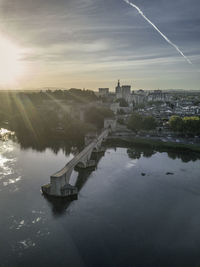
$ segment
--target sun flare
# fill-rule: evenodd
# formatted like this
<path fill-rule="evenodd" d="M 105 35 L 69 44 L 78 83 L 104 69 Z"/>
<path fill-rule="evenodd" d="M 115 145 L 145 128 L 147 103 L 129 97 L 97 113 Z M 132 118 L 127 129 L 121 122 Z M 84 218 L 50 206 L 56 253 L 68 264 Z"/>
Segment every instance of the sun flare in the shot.
<path fill-rule="evenodd" d="M 7 86 L 16 85 L 18 81 L 19 78 L 23 75 L 25 71 L 25 67 L 23 61 L 22 63 L 21 58 L 23 51 L 24 50 L 20 48 L 9 40 L 1 36 L 0 37 L 0 86 Z"/>

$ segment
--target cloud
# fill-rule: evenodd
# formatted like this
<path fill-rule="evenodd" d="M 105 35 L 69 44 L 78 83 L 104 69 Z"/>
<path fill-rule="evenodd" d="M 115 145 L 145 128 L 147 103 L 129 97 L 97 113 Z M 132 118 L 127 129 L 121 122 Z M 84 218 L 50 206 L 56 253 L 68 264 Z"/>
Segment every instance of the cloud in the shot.
<path fill-rule="evenodd" d="M 0 0 L 0 13 L 1 31 L 26 51 L 23 56 L 23 60 L 30 64 L 34 81 L 31 81 L 31 73 L 28 81 L 35 84 L 39 81 L 43 84 L 53 82 L 53 76 L 61 77 L 61 83 L 67 85 L 75 75 L 77 80 L 84 79 L 96 79 L 98 83 L 106 77 L 107 81 L 111 79 L 116 79 L 120 76 L 126 76 L 126 80 L 143 76 L 146 77 L 146 85 L 150 78 L 148 74 L 151 69 L 151 74 L 155 76 L 163 70 L 163 75 L 174 70 L 175 74 L 178 69 L 183 71 L 182 79 L 180 79 L 180 87 L 186 85 L 184 72 L 186 68 L 177 54 L 158 34 L 154 33 L 147 23 L 120 0 L 16 0 Z M 200 27 L 199 12 L 200 3 L 196 0 L 187 1 L 183 0 L 142 0 L 134 0 L 135 4 L 139 5 L 148 17 L 176 44 L 197 64 L 200 52 L 199 43 L 200 39 L 199 32 Z M 196 88 L 198 83 L 196 79 L 191 82 Z M 43 78 L 38 78 L 39 72 L 43 73 Z M 93 78 L 88 78 L 91 71 Z M 170 81 L 171 74 L 166 77 Z M 72 76 L 64 78 L 73 72 Z M 59 79 L 55 79 L 57 83 Z"/>
<path fill-rule="evenodd" d="M 48 46 L 48 49 L 42 47 L 36 48 L 28 53 L 24 54 L 23 60 L 28 61 L 41 61 L 58 62 L 62 62 L 67 61 L 70 59 L 72 60 L 78 58 L 82 58 L 81 54 L 88 58 L 91 53 L 94 57 L 94 54 L 109 50 L 107 49 L 110 49 L 110 44 L 104 40 L 96 40 L 96 41 L 88 43 L 80 42 L 78 43 L 68 42 L 65 44 L 56 44 Z"/>

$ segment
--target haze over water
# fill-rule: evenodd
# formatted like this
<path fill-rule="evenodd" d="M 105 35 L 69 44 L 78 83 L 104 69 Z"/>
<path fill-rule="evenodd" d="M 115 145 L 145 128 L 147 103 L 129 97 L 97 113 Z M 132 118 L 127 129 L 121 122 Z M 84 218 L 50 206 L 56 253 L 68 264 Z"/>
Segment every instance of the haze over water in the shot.
<path fill-rule="evenodd" d="M 179 159 L 175 153 L 159 153 L 147 149 L 121 148 L 108 148 L 104 156 L 100 159 L 97 169 L 90 174 L 79 174 L 79 190 L 78 200 L 68 203 L 53 203 L 44 198 L 40 191 L 40 186 L 48 182 L 50 175 L 65 165 L 72 155 L 67 156 L 60 150 L 56 155 L 50 149 L 40 152 L 30 149 L 22 150 L 19 145 L 11 141 L 1 142 L 0 147 L 1 154 L 0 163 L 0 210 L 1 218 L 0 222 L 1 232 L 0 266 L 197 266 L 200 262 L 199 249 L 200 241 L 199 216 L 200 204 L 200 161 L 192 155 L 179 153 Z M 77 177 L 77 173 L 73 173 L 73 180 Z M 167 171 L 174 175 L 166 175 Z"/>

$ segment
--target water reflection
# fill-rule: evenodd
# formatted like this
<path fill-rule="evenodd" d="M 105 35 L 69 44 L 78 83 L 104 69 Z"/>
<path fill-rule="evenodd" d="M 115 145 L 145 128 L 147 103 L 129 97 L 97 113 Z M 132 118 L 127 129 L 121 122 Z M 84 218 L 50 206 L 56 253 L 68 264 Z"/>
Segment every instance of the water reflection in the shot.
<path fill-rule="evenodd" d="M 192 161 L 194 162 L 200 159 L 200 154 L 193 152 L 187 152 L 179 151 L 175 152 L 174 150 L 173 152 L 171 151 L 166 152 L 168 153 L 168 157 L 175 160 L 176 159 L 181 159 L 183 163 L 184 162 L 186 163 Z"/>
<path fill-rule="evenodd" d="M 4 128 L 0 128 L 0 140 L 6 141 L 10 138 L 13 138 L 14 134 L 15 133 Z"/>
<path fill-rule="evenodd" d="M 142 148 L 136 147 L 138 148 L 129 148 L 127 149 L 127 153 L 131 159 L 140 159 L 141 156 L 143 156 L 147 158 L 149 158 L 157 152 L 153 150 L 148 148 Z"/>
<path fill-rule="evenodd" d="M 192 161 L 194 162 L 200 159 L 200 154 L 195 152 L 181 151 L 170 151 L 166 149 L 164 150 L 158 150 L 160 149 L 154 150 L 150 148 L 136 147 L 132 148 L 134 147 L 130 148 L 128 148 L 127 151 L 128 156 L 132 159 L 140 159 L 142 156 L 146 158 L 149 158 L 158 152 L 166 152 L 168 155 L 168 157 L 174 160 L 179 159 L 181 159 L 181 161 L 186 163 Z"/>
<path fill-rule="evenodd" d="M 18 168 L 17 171 L 15 167 L 17 160 L 16 154 L 15 156 L 13 153 L 13 152 L 15 148 L 12 141 L 3 139 L 0 143 L 0 183 L 1 187 L 0 191 L 1 191 L 3 187 L 8 187 L 8 190 L 14 192 L 18 190 L 18 188 L 17 184 L 21 181 L 22 177 Z M 7 134 L 6 130 L 5 133 L 6 134 Z"/>
<path fill-rule="evenodd" d="M 3 153 L 1 156 L 0 154 L 0 175 L 8 175 L 12 174 L 12 169 L 9 165 L 15 161 L 17 159 L 11 159 L 7 158 Z M 5 151 L 4 152 L 5 154 Z"/>
<path fill-rule="evenodd" d="M 15 241 L 12 245 L 12 251 L 15 253 L 17 253 L 18 257 L 22 257 L 23 255 L 24 250 L 30 249 L 35 247 L 36 245 L 36 243 L 32 240 L 29 238 L 27 238 L 27 239 L 16 242 Z"/>
<path fill-rule="evenodd" d="M 65 155 L 69 155 L 70 153 L 74 154 L 81 150 L 83 146 L 83 141 L 82 139 L 74 141 L 70 140 L 66 138 L 65 142 L 62 136 L 61 138 L 58 133 L 53 136 L 50 136 L 42 137 L 36 140 L 32 137 L 28 135 L 21 134 L 20 132 L 16 131 L 15 133 L 6 129 L 2 128 L 0 128 L 0 140 L 5 143 L 1 145 L 0 149 L 0 168 L 3 163 L 4 158 L 1 157 L 2 152 L 1 150 L 8 152 L 9 151 L 13 149 L 13 145 L 11 141 L 10 145 L 11 144 L 10 146 L 8 142 L 10 140 L 18 144 L 19 144 L 21 149 L 24 150 L 30 149 L 35 150 L 38 152 L 43 152 L 47 149 L 50 149 L 54 154 L 58 154 L 61 149 Z"/>
<path fill-rule="evenodd" d="M 75 154 L 80 151 L 84 146 L 82 138 L 78 142 L 67 139 L 65 143 L 58 133 L 54 137 L 50 136 L 42 138 L 36 140 L 30 136 L 25 136 L 18 132 L 14 133 L 9 131 L 5 129 L 0 129 L 0 134 L 2 130 L 2 132 L 6 138 L 9 138 L 18 143 L 23 150 L 30 149 L 30 148 L 39 152 L 43 152 L 47 149 L 50 149 L 54 154 L 58 154 L 60 150 L 67 156 L 70 154 Z M 200 159 L 200 153 L 188 151 L 184 151 L 180 149 L 176 148 L 177 149 L 158 148 L 154 149 L 148 146 L 142 145 L 138 145 L 133 147 L 131 146 L 128 147 L 124 144 L 122 145 L 120 141 L 114 144 L 109 144 L 109 147 L 116 149 L 116 147 L 127 147 L 127 152 L 130 158 L 134 159 L 138 159 L 142 156 L 146 158 L 149 158 L 157 152 L 167 152 L 169 157 L 172 159 L 180 159 L 184 162 L 195 161 Z M 4 162 L 4 158 L 0 157 L 0 167 Z M 6 143 L 6 148 L 9 149 L 9 148 Z"/>
<path fill-rule="evenodd" d="M 32 211 L 32 213 L 30 217 L 26 218 L 17 218 L 16 216 L 12 216 L 11 215 L 9 225 L 10 223 L 9 229 L 12 230 L 21 230 L 23 228 L 29 228 L 34 224 L 38 224 L 39 222 L 44 223 L 46 219 L 45 217 L 45 213 L 43 212 L 38 212 L 37 214 Z"/>
<path fill-rule="evenodd" d="M 43 196 L 47 201 L 49 205 L 52 210 L 53 215 L 56 217 L 64 214 L 71 204 L 72 202 L 72 198 L 71 200 L 63 198 L 57 198 L 44 195 Z"/>
<path fill-rule="evenodd" d="M 7 180 L 9 181 L 3 182 L 4 187 L 5 186 L 8 186 L 10 184 L 14 184 L 21 180 L 22 177 L 20 175 L 19 177 L 12 179 Z"/>
<path fill-rule="evenodd" d="M 58 154 L 61 149 L 65 155 L 69 155 L 71 153 L 75 153 L 80 150 L 83 146 L 83 140 L 81 139 L 77 141 L 70 140 L 66 137 L 66 141 L 62 141 L 65 140 L 62 135 L 61 137 L 58 133 L 53 136 L 49 136 L 41 137 L 36 140 L 30 136 L 22 135 L 18 132 L 16 132 L 14 137 L 12 137 L 13 140 L 18 143 L 23 150 L 30 149 L 35 150 L 39 152 L 43 152 L 47 149 L 49 149 L 54 152 L 52 153 Z"/>

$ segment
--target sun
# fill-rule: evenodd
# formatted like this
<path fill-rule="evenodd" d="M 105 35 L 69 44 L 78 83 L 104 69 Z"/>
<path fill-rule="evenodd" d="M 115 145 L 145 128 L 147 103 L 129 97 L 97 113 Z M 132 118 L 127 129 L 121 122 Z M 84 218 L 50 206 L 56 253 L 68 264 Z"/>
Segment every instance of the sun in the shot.
<path fill-rule="evenodd" d="M 23 76 L 24 72 L 25 72 L 25 68 L 24 64 L 21 59 L 23 51 L 24 50 L 20 48 L 11 41 L 1 36 L 0 37 L 0 86 L 11 86 L 16 85 L 21 76 Z"/>

